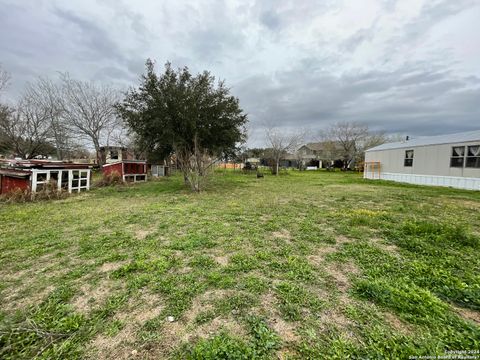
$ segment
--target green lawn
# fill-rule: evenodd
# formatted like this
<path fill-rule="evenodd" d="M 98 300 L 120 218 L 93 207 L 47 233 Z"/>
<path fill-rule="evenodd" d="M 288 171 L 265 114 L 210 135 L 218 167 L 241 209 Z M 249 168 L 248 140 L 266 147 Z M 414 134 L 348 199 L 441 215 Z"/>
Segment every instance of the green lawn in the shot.
<path fill-rule="evenodd" d="M 127 187 L 99 189 L 63 200 L 13 205 L 0 204 L 0 359 L 34 358 L 54 359 L 91 358 L 116 359 L 139 358 L 217 359 L 284 358 L 318 359 L 329 358 L 406 358 L 410 355 L 444 354 L 446 350 L 474 350 L 480 348 L 480 192 L 476 192 L 366 181 L 357 174 L 318 172 L 292 172 L 278 177 L 268 176 L 258 180 L 252 175 L 219 171 L 203 194 L 194 194 L 185 189 L 179 176 Z"/>

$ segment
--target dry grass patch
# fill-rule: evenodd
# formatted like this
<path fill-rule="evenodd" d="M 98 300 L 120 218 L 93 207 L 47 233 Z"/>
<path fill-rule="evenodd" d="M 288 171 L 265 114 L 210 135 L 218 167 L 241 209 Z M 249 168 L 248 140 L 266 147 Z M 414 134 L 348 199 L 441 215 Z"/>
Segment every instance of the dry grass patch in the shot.
<path fill-rule="evenodd" d="M 352 321 L 347 318 L 344 314 L 338 311 L 338 309 L 329 309 L 322 312 L 319 316 L 319 320 L 321 324 L 321 329 L 328 329 L 333 326 L 340 330 L 345 330 L 353 325 Z"/>
<path fill-rule="evenodd" d="M 281 338 L 285 342 L 295 342 L 299 340 L 299 337 L 296 333 L 296 329 L 298 325 L 298 322 L 286 322 L 279 313 L 276 309 L 276 305 L 277 301 L 274 293 L 269 291 L 261 297 L 261 308 L 259 313 L 267 318 L 267 323 Z"/>
<path fill-rule="evenodd" d="M 105 273 L 114 271 L 127 264 L 128 262 L 128 260 L 124 260 L 126 261 L 110 262 L 106 263 L 102 264 L 102 265 L 99 270 L 100 272 Z"/>
<path fill-rule="evenodd" d="M 180 319 L 176 319 L 172 323 L 166 320 L 160 331 L 160 341 L 155 344 L 149 351 L 149 355 L 162 354 L 168 354 L 176 350 L 181 343 L 188 342 L 194 342 L 200 339 L 204 339 L 223 331 L 242 337 L 246 337 L 247 333 L 241 324 L 232 315 L 222 316 L 217 316 L 211 320 L 203 324 L 199 325 L 195 323 L 198 315 L 206 311 L 211 311 L 214 309 L 213 302 L 224 297 L 228 296 L 233 293 L 232 291 L 220 290 L 209 291 L 199 296 L 192 302 L 192 306 Z"/>
<path fill-rule="evenodd" d="M 413 329 L 412 326 L 407 324 L 401 320 L 395 315 L 389 312 L 385 312 L 383 315 L 387 323 L 396 330 L 400 332 L 401 333 L 408 335 L 413 333 Z"/>
<path fill-rule="evenodd" d="M 340 292 L 345 293 L 349 290 L 351 286 L 350 282 L 349 275 L 353 274 L 356 275 L 360 272 L 358 268 L 351 262 L 345 263 L 332 263 L 325 267 L 326 272 L 334 281 L 337 288 Z"/>
<path fill-rule="evenodd" d="M 40 305 L 55 288 L 53 285 L 49 285 L 44 288 L 32 291 L 26 296 L 21 294 L 19 289 L 18 291 L 13 289 L 3 297 L 2 309 L 11 312 L 25 309 L 30 306 Z"/>
<path fill-rule="evenodd" d="M 274 238 L 282 239 L 290 241 L 291 239 L 291 235 L 288 229 L 282 229 L 282 230 L 271 233 Z"/>
<path fill-rule="evenodd" d="M 65 275 L 70 270 L 69 266 L 62 269 L 54 269 L 58 265 L 53 262 L 54 254 L 47 254 L 36 259 L 35 262 L 32 262 L 29 268 L 11 272 L 3 271 L 1 277 L 6 286 L 2 291 L 3 303 L 3 309 L 7 311 L 13 311 L 25 308 L 32 305 L 39 305 L 55 287 L 52 283 L 54 278 Z"/>
<path fill-rule="evenodd" d="M 224 266 L 228 265 L 229 261 L 229 256 L 214 256 L 214 260 L 219 264 L 222 266 Z"/>
<path fill-rule="evenodd" d="M 91 347 L 90 351 L 95 359 L 130 359 L 134 357 L 145 358 L 145 350 L 140 348 L 137 343 L 137 334 L 143 324 L 147 321 L 159 316 L 163 308 L 160 297 L 158 295 L 147 292 L 142 292 L 139 296 L 130 298 L 124 310 L 116 314 L 113 319 L 125 324 L 123 328 L 113 337 L 101 334 L 94 338 L 91 343 Z"/>
<path fill-rule="evenodd" d="M 341 235 L 337 235 L 335 239 L 336 240 L 336 244 L 338 245 L 350 243 L 353 241 L 351 239 L 345 236 Z"/>
<path fill-rule="evenodd" d="M 108 279 L 103 279 L 97 284 L 82 284 L 80 287 L 80 294 L 72 299 L 72 305 L 75 309 L 77 311 L 83 314 L 87 314 L 96 308 L 104 304 L 108 297 L 114 293 L 119 291 L 123 288 L 123 284 L 117 281 L 113 281 Z"/>

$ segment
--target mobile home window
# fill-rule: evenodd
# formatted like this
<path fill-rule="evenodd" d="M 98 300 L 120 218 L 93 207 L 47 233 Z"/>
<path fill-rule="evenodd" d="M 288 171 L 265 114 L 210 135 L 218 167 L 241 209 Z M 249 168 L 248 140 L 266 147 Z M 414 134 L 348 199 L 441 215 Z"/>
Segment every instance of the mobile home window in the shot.
<path fill-rule="evenodd" d="M 452 147 L 452 152 L 450 164 L 451 167 L 463 167 L 464 164 L 465 148 L 464 146 L 458 146 L 456 147 Z"/>
<path fill-rule="evenodd" d="M 406 149 L 405 154 L 404 166 L 408 167 L 412 167 L 413 165 L 414 150 L 407 150 Z"/>
<path fill-rule="evenodd" d="M 465 167 L 476 168 L 480 168 L 480 145 L 477 145 L 473 146 L 468 146 L 467 149 L 466 163 Z"/>

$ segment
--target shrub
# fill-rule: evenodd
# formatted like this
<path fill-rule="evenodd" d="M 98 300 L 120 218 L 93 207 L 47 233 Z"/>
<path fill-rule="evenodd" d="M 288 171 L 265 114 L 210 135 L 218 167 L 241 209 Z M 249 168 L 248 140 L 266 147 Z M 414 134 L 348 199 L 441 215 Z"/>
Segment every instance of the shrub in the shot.
<path fill-rule="evenodd" d="M 29 189 L 24 190 L 16 189 L 4 195 L 0 196 L 0 201 L 8 203 L 22 203 L 34 201 L 49 200 L 54 200 L 63 199 L 71 195 L 63 189 L 58 190 L 56 181 L 52 181 L 45 184 L 42 189 L 34 193 Z"/>
<path fill-rule="evenodd" d="M 120 174 L 117 172 L 111 172 L 113 173 L 103 174 L 103 175 L 102 179 L 95 183 L 95 187 L 102 187 L 115 186 L 124 185 L 125 183 L 122 178 Z"/>

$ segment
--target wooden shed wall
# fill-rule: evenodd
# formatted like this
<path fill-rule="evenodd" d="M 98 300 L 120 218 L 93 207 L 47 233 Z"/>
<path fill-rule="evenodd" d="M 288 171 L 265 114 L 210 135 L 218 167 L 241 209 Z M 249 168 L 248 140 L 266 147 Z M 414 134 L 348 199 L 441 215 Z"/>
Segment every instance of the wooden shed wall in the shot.
<path fill-rule="evenodd" d="M 109 166 L 104 166 L 102 170 L 105 175 L 109 174 L 116 173 L 121 176 L 123 176 L 122 167 L 122 163 L 115 163 L 117 164 L 107 165 Z"/>
<path fill-rule="evenodd" d="M 9 192 L 13 191 L 17 189 L 24 190 L 26 190 L 30 188 L 30 180 L 27 178 L 18 178 L 5 175 L 0 175 L 0 194 L 5 194 Z"/>

